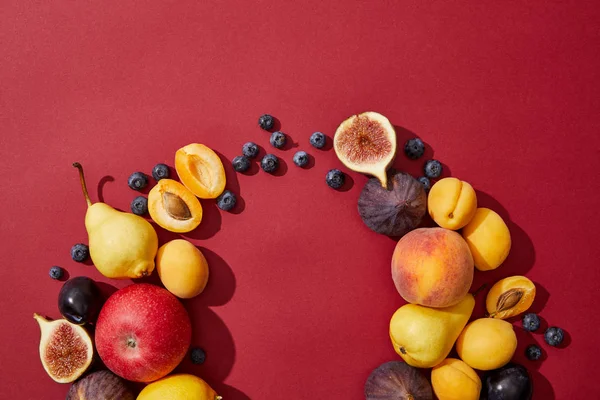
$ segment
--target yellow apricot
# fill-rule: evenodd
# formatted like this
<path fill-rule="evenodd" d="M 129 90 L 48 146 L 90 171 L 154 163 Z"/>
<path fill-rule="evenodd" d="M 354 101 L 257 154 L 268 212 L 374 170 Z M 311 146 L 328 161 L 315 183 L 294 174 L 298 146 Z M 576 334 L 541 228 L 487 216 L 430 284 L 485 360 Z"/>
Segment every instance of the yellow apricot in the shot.
<path fill-rule="evenodd" d="M 442 179 L 435 183 L 430 190 L 428 197 L 428 211 L 433 220 L 441 227 L 453 230 L 457 230 L 468 224 L 474 216 L 477 209 L 477 199 L 475 191 L 469 183 L 451 177 Z"/>
<path fill-rule="evenodd" d="M 480 395 L 481 387 L 481 381 L 477 373 L 462 360 L 451 358 L 447 358 L 441 363 L 433 368 L 431 374 L 431 381 L 434 392 L 439 400 L 478 400 Z"/>
<path fill-rule="evenodd" d="M 517 347 L 517 340 L 516 335 L 511 324 L 501 319 L 481 318 L 470 323 L 466 326 L 456 342 L 456 349 L 461 359 L 471 367 L 480 370 L 492 370 L 502 367 L 510 361 Z"/>
<path fill-rule="evenodd" d="M 226 177 L 223 165 L 218 155 L 211 149 L 203 144 L 193 143 L 181 148 L 176 152 L 175 159 L 175 169 L 183 185 L 199 198 L 206 199 L 210 199 L 217 198 L 224 190 L 226 183 Z"/>
<path fill-rule="evenodd" d="M 475 214 L 469 223 L 462 229 L 462 234 L 470 249 L 477 269 L 481 271 L 493 270 L 500 266 L 506 259 L 509 253 L 511 246 L 511 239 L 509 230 L 506 224 L 500 216 L 492 210 L 487 208 L 477 208 Z"/>
<path fill-rule="evenodd" d="M 156 269 L 162 282 L 166 289 L 179 298 L 191 298 L 196 296 L 202 292 L 206 286 L 208 280 L 209 274 L 208 264 L 205 257 L 199 249 L 191 243 L 182 239 L 178 239 L 168 242 L 159 248 L 156 259 Z"/>
<path fill-rule="evenodd" d="M 197 197 L 182 184 L 172 179 L 161 179 L 150 191 L 148 197 L 148 210 L 151 217 L 158 225 L 167 230 L 181 233 L 193 231 L 200 224 L 203 214 L 202 206 Z"/>
<path fill-rule="evenodd" d="M 491 318 L 507 319 L 525 312 L 532 304 L 534 300 L 536 292 L 536 288 L 532 281 L 524 276 L 512 276 L 503 279 L 495 283 L 488 293 L 486 300 L 486 308 L 488 313 Z"/>

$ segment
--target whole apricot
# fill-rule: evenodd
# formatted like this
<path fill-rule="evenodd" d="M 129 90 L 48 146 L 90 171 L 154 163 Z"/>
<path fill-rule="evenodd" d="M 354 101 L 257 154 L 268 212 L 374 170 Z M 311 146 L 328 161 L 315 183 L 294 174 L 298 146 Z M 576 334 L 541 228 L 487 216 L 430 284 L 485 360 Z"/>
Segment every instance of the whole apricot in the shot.
<path fill-rule="evenodd" d="M 209 271 L 208 264 L 205 257 L 199 249 L 191 243 L 182 239 L 178 239 L 168 242 L 159 248 L 156 259 L 156 269 L 162 282 L 167 290 L 179 298 L 191 298 L 196 296 L 202 292 L 205 288 L 209 277 Z"/>
<path fill-rule="evenodd" d="M 474 370 L 461 360 L 452 358 L 448 358 L 433 368 L 431 374 L 431 381 L 434 392 L 439 400 L 478 400 L 482 386 L 480 378 Z"/>
<path fill-rule="evenodd" d="M 470 323 L 466 326 L 456 342 L 456 349 L 461 359 L 471 367 L 480 370 L 491 370 L 499 368 L 507 364 L 511 359 L 517 347 L 517 338 L 512 325 L 504 320 L 488 318 L 481 318 Z"/>
<path fill-rule="evenodd" d="M 453 230 L 457 230 L 468 224 L 474 216 L 477 209 L 477 199 L 475 191 L 472 186 L 468 183 L 455 178 L 444 178 L 435 183 L 430 190 L 428 197 L 428 207 L 429 213 L 433 220 L 441 227 Z"/>
<path fill-rule="evenodd" d="M 469 223 L 462 229 L 462 234 L 470 249 L 477 269 L 482 271 L 493 270 L 500 266 L 506 259 L 510 251 L 511 245 L 511 238 L 509 230 L 505 222 L 497 213 L 490 209 L 486 208 L 477 208 L 475 214 Z"/>

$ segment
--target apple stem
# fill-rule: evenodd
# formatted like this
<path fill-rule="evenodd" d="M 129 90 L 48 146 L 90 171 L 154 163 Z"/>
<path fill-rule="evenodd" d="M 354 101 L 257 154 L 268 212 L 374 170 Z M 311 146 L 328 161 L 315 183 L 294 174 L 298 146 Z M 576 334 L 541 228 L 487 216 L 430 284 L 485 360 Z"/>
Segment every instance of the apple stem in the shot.
<path fill-rule="evenodd" d="M 79 172 L 80 181 L 84 197 L 88 206 L 88 207 L 92 205 L 92 203 L 89 196 L 86 184 L 82 165 L 78 162 L 73 162 L 73 167 L 77 168 Z"/>
<path fill-rule="evenodd" d="M 482 285 L 472 293 L 473 297 L 476 297 L 481 291 L 487 287 L 487 283 L 485 283 Z"/>

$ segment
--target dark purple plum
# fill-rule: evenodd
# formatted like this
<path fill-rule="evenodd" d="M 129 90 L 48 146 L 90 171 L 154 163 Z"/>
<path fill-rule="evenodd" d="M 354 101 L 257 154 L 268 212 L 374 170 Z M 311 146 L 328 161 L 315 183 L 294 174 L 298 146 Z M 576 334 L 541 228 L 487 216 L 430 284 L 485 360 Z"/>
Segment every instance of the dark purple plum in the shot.
<path fill-rule="evenodd" d="M 484 377 L 483 382 L 483 386 L 481 396 L 481 400 L 531 400 L 533 393 L 533 383 L 525 367 L 516 363 L 511 363 L 499 369 L 488 372 Z"/>
<path fill-rule="evenodd" d="M 66 281 L 59 292 L 58 301 L 59 310 L 63 317 L 74 324 L 81 325 L 88 323 L 93 323 L 96 319 L 103 303 L 103 299 L 100 290 L 94 281 L 87 277 L 74 277 Z"/>

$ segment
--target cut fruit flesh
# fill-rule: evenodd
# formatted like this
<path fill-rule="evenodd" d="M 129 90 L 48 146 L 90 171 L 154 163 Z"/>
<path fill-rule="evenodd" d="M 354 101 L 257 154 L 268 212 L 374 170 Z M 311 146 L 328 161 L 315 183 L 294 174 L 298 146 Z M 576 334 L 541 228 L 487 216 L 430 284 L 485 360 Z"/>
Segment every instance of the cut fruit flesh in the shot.
<path fill-rule="evenodd" d="M 223 165 L 219 157 L 213 150 L 202 144 L 190 144 L 178 150 L 175 157 L 175 167 L 178 175 L 182 183 L 186 187 L 195 195 L 200 198 L 207 199 L 212 199 L 218 197 L 224 190 L 226 181 L 226 177 Z"/>
<path fill-rule="evenodd" d="M 88 368 L 91 364 L 93 357 L 93 345 L 90 337 L 83 327 L 72 324 L 66 320 L 62 319 L 53 321 L 49 321 L 38 314 L 34 314 L 34 318 L 39 324 L 41 331 L 41 336 L 39 350 L 41 362 L 48 375 L 55 381 L 59 383 L 67 383 L 72 382 L 79 378 Z"/>
<path fill-rule="evenodd" d="M 203 212 L 202 207 L 195 195 L 179 182 L 169 179 L 161 179 L 148 195 L 148 208 L 150 216 L 159 226 L 172 232 L 177 232 L 182 233 L 189 232 L 197 227 L 201 223 Z"/>
<path fill-rule="evenodd" d="M 366 112 L 361 114 L 355 115 L 342 122 L 336 131 L 334 138 L 334 148 L 337 156 L 344 165 L 353 171 L 372 175 L 379 179 L 383 187 L 387 187 L 387 177 L 386 172 L 393 161 L 396 153 L 396 135 L 394 127 L 386 117 L 375 112 Z"/>

